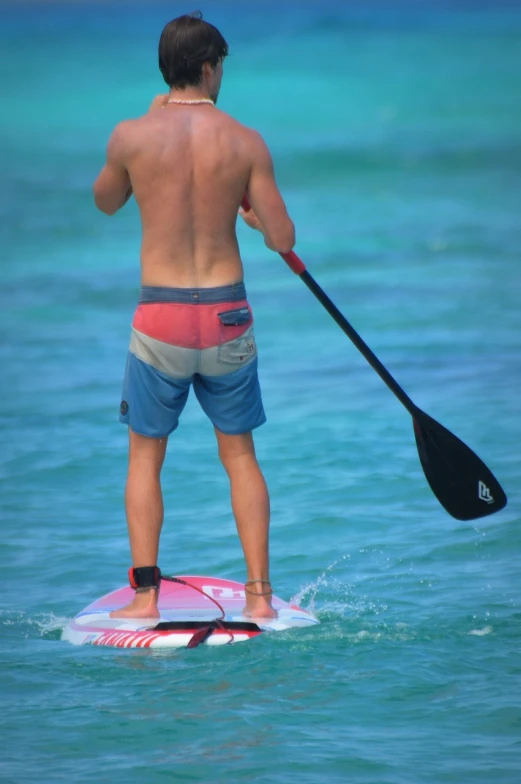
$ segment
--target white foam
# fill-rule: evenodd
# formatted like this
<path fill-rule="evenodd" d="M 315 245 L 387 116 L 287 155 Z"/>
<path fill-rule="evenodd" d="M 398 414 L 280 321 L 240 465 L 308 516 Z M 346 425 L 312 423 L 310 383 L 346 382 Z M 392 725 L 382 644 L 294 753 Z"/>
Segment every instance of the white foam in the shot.
<path fill-rule="evenodd" d="M 468 635 L 480 636 L 484 636 L 493 632 L 493 627 L 491 626 L 487 626 L 481 629 L 475 629 L 470 631 Z"/>

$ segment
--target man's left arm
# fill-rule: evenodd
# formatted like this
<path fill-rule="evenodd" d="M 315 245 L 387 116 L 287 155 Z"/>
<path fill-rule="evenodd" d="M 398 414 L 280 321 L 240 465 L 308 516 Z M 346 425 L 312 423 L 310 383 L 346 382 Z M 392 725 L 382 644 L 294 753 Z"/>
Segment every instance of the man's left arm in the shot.
<path fill-rule="evenodd" d="M 127 202 L 132 194 L 132 188 L 128 172 L 124 163 L 124 151 L 125 131 L 124 122 L 116 127 L 108 142 L 106 162 L 93 187 L 95 203 L 99 210 L 108 215 L 113 215 Z"/>

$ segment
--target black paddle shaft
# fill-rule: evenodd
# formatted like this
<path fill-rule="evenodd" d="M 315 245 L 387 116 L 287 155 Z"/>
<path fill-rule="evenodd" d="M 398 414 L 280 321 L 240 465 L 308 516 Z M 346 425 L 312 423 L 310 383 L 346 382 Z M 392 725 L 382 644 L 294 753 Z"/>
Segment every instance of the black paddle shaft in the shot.
<path fill-rule="evenodd" d="M 307 270 L 299 275 L 301 279 L 311 291 L 341 328 L 348 336 L 360 352 L 413 417 L 420 411 L 388 371 L 344 316 L 334 304 Z"/>
<path fill-rule="evenodd" d="M 413 419 L 414 432 L 421 464 L 430 487 L 440 503 L 450 515 L 459 520 L 472 520 L 497 512 L 507 504 L 507 498 L 501 486 L 490 470 L 470 448 L 452 433 L 416 406 L 306 269 L 302 271 L 296 264 L 303 264 L 297 257 L 288 259 L 284 256 L 285 260 L 292 263 L 294 270 L 411 415 Z"/>

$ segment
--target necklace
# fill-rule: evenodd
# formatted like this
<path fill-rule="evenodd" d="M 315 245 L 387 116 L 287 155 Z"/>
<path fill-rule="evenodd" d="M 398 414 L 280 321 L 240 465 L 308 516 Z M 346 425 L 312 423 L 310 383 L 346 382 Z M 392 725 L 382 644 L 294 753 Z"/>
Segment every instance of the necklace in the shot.
<path fill-rule="evenodd" d="M 174 99 L 170 99 L 166 102 L 169 104 L 177 104 L 192 105 L 209 104 L 214 105 L 214 102 L 210 99 L 196 99 L 190 100 Z"/>

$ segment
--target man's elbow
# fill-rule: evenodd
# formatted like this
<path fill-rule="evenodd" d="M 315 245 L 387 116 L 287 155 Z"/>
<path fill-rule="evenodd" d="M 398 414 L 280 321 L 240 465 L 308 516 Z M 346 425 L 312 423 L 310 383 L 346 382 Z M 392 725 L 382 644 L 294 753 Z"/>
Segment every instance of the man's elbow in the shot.
<path fill-rule="evenodd" d="M 277 234 L 265 238 L 266 240 L 266 244 L 270 249 L 280 253 L 289 253 L 294 247 L 296 242 L 295 231 L 295 227 L 292 221 L 289 221 L 289 224 L 281 231 L 277 232 Z"/>
<path fill-rule="evenodd" d="M 113 216 L 117 211 L 117 209 L 116 209 L 111 206 L 105 205 L 101 202 L 95 200 L 96 207 L 103 213 L 108 216 Z"/>
<path fill-rule="evenodd" d="M 114 215 L 117 210 L 113 203 L 110 202 L 96 186 L 95 183 L 93 190 L 94 201 L 96 208 L 105 214 L 110 216 Z"/>

